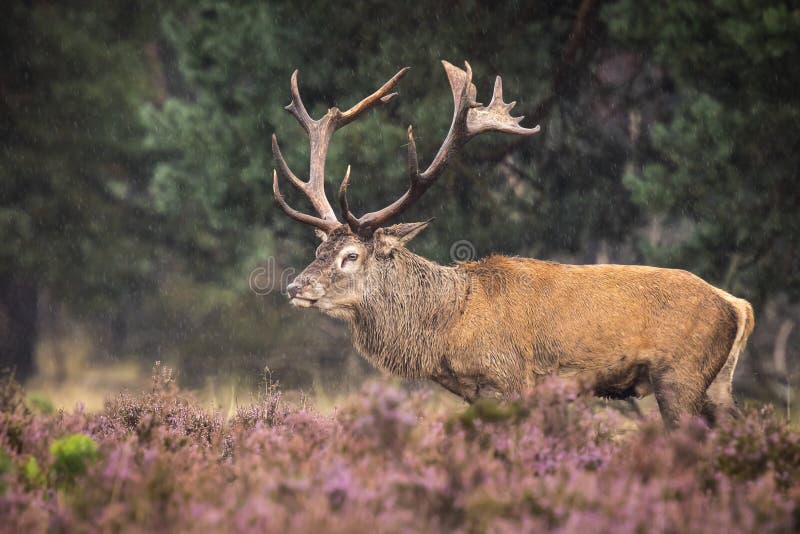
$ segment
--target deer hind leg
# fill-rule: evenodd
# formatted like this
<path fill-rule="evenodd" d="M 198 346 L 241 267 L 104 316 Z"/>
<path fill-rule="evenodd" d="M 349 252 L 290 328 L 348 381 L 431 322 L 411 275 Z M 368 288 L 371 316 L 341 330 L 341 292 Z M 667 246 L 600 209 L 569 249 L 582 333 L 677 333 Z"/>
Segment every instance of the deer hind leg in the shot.
<path fill-rule="evenodd" d="M 703 415 L 711 424 L 715 424 L 727 418 L 737 418 L 740 413 L 733 396 L 732 387 L 733 377 L 739 357 L 743 350 L 753 326 L 752 308 L 746 302 L 735 299 L 735 304 L 737 316 L 737 324 L 736 333 L 725 362 L 723 366 L 714 378 L 706 391 Z"/>
<path fill-rule="evenodd" d="M 713 425 L 727 418 L 735 418 L 739 416 L 739 411 L 732 393 L 732 384 L 733 376 L 738 359 L 740 351 L 734 347 L 725 364 L 709 386 L 704 396 L 703 415 L 708 422 Z"/>
<path fill-rule="evenodd" d="M 699 416 L 704 405 L 706 384 L 698 373 L 691 373 L 670 368 L 653 374 L 651 378 L 655 395 L 662 418 L 666 427 L 671 430 L 676 427 L 680 419 L 687 416 Z"/>

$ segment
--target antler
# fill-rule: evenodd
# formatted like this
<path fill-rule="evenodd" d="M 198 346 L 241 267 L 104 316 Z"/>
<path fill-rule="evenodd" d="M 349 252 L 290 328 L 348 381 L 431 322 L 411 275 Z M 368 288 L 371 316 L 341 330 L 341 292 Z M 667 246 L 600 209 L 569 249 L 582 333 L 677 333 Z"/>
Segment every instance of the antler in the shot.
<path fill-rule="evenodd" d="M 272 137 L 272 150 L 278 164 L 278 170 L 296 188 L 305 194 L 320 217 L 302 213 L 288 206 L 279 189 L 278 172 L 274 169 L 273 178 L 273 191 L 276 202 L 288 216 L 303 223 L 312 225 L 326 232 L 330 232 L 341 225 L 325 195 L 324 186 L 325 162 L 329 144 L 332 136 L 335 131 L 353 121 L 359 116 L 380 104 L 388 102 L 398 93 L 388 93 L 408 71 L 407 67 L 401 70 L 375 92 L 344 112 L 335 107 L 329 109 L 327 113 L 319 120 L 312 119 L 302 102 L 299 91 L 297 79 L 298 72 L 296 69 L 291 78 L 291 86 L 292 102 L 284 108 L 295 117 L 308 134 L 310 142 L 310 161 L 309 178 L 307 182 L 298 178 L 291 170 L 283 157 L 275 133 Z"/>
<path fill-rule="evenodd" d="M 472 81 L 472 72 L 469 63 L 465 62 L 466 71 L 460 69 L 446 61 L 442 61 L 452 90 L 454 101 L 454 113 L 449 132 L 429 167 L 420 173 L 418 157 L 411 125 L 408 129 L 408 167 L 410 182 L 408 190 L 390 205 L 378 211 L 369 213 L 357 218 L 349 212 L 346 196 L 346 189 L 349 183 L 349 170 L 340 188 L 339 199 L 344 219 L 353 231 L 363 236 L 368 236 L 392 218 L 404 212 L 432 185 L 445 169 L 450 158 L 473 137 L 483 132 L 494 131 L 519 135 L 532 135 L 540 131 L 540 127 L 526 128 L 518 125 L 524 117 L 512 117 L 509 112 L 516 102 L 507 103 L 503 102 L 501 76 L 496 77 L 492 99 L 487 107 L 476 102 L 476 88 Z"/>

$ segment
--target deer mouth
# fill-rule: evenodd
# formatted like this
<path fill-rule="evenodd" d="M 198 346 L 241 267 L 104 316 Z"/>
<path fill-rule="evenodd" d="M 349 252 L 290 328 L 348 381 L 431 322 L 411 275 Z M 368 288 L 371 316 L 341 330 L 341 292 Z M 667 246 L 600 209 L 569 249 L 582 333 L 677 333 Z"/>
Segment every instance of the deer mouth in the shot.
<path fill-rule="evenodd" d="M 301 297 L 293 297 L 290 301 L 291 304 L 298 307 L 311 307 L 316 303 L 318 299 L 313 299 Z"/>

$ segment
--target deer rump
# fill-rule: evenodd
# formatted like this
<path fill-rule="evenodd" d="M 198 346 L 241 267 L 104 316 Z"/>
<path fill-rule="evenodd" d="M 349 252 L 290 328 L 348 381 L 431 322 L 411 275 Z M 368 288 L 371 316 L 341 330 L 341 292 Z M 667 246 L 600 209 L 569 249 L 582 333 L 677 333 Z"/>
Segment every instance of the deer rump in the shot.
<path fill-rule="evenodd" d="M 340 219 L 325 195 L 325 159 L 333 134 L 371 109 L 390 103 L 397 94 L 389 91 L 409 72 L 405 67 L 372 94 L 345 111 L 333 107 L 320 119 L 312 119 L 301 100 L 296 70 L 291 78 L 291 102 L 286 108 L 308 134 L 310 145 L 309 178 L 303 181 L 288 167 L 273 133 L 272 148 L 278 167 L 273 172 L 273 192 L 277 205 L 292 219 L 313 226 L 322 241 L 315 258 L 286 288 L 293 306 L 316 308 L 347 323 L 357 350 L 377 367 L 406 377 L 429 378 L 470 402 L 484 396 L 508 397 L 534 385 L 543 376 L 554 373 L 577 380 L 600 395 L 618 398 L 655 393 L 664 422 L 671 427 L 684 415 L 703 415 L 711 422 L 737 413 L 730 386 L 736 363 L 754 324 L 751 305 L 714 287 L 686 271 L 637 266 L 603 265 L 577 266 L 497 255 L 477 262 L 444 267 L 412 253 L 405 246 L 431 222 L 386 224 L 406 211 L 437 181 L 453 158 L 473 137 L 490 132 L 530 137 L 541 130 L 519 125 L 523 118 L 510 115 L 515 102 L 504 102 L 502 78 L 496 77 L 491 101 L 486 106 L 476 101 L 477 92 L 468 62 L 463 70 L 443 61 L 454 102 L 451 126 L 439 150 L 424 171 L 420 164 L 411 126 L 407 133 L 408 190 L 385 208 L 356 217 L 348 207 L 349 165 L 339 190 Z M 279 174 L 308 199 L 318 215 L 304 214 L 290 207 L 279 189 Z"/>

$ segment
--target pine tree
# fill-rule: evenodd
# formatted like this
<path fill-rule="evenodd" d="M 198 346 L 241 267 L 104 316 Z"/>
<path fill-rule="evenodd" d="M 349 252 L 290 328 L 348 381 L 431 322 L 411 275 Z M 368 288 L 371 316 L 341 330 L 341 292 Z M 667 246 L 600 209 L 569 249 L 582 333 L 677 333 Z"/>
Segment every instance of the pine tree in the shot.
<path fill-rule="evenodd" d="M 669 119 L 654 125 L 637 152 L 638 165 L 624 179 L 636 202 L 645 212 L 661 213 L 674 222 L 683 222 L 690 230 L 672 246 L 648 249 L 650 262 L 683 266 L 758 304 L 783 291 L 795 302 L 800 296 L 800 131 L 797 126 L 800 116 L 800 70 L 800 9 L 786 1 L 752 2 L 733 0 L 717 0 L 709 5 L 688 1 L 659 4 L 624 1 L 614 4 L 604 14 L 614 36 L 669 72 L 676 86 L 677 104 Z"/>
<path fill-rule="evenodd" d="M 119 302 L 148 283 L 153 258 L 147 253 L 156 233 L 140 222 L 149 214 L 144 197 L 152 157 L 140 147 L 143 131 L 137 124 L 138 111 L 146 100 L 157 96 L 153 82 L 159 65 L 147 47 L 158 14 L 137 2 L 69 4 L 15 3 L 5 10 L 0 33 L 0 107 L 3 118 L 0 130 L 0 281 L 0 367 L 15 367 L 21 379 L 32 373 L 32 353 L 36 338 L 37 305 L 42 294 L 48 294 L 51 302 L 68 304 L 75 313 L 113 313 L 110 304 Z"/>

